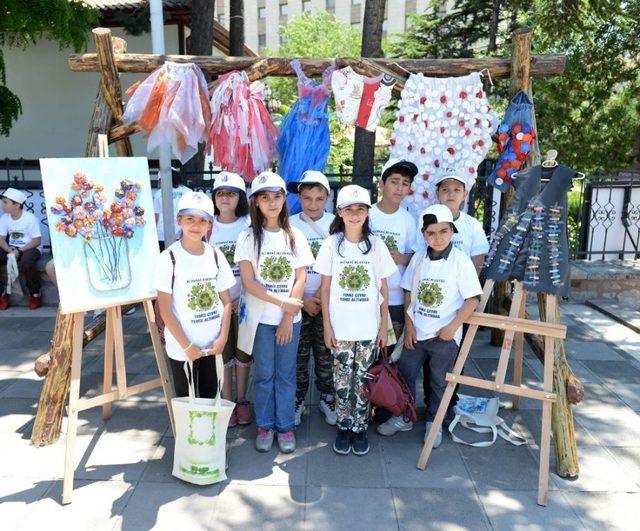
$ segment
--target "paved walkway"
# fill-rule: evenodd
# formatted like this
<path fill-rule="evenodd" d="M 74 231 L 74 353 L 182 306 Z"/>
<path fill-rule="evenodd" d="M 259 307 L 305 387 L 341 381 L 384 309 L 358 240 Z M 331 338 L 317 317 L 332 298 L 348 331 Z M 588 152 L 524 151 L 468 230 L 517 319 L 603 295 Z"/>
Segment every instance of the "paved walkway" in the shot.
<path fill-rule="evenodd" d="M 14 307 L 0 317 L 0 520 L 2 529 L 128 529 L 334 529 L 637 529 L 640 500 L 640 336 L 584 305 L 565 304 L 561 308 L 570 333 L 567 345 L 573 369 L 585 384 L 585 401 L 574 409 L 581 464 L 581 478 L 570 482 L 551 474 L 549 504 L 546 508 L 536 506 L 537 470 L 540 406 L 533 401 L 523 400 L 521 412 L 509 411 L 507 396 L 502 416 L 529 440 L 525 447 L 512 447 L 500 439 L 492 448 L 472 448 L 454 444 L 447 435 L 441 448 L 434 451 L 426 472 L 414 468 L 423 433 L 421 428 L 389 439 L 380 438 L 370 428 L 372 451 L 365 457 L 335 455 L 330 448 L 335 431 L 323 422 L 314 405 L 298 431 L 299 450 L 287 457 L 275 453 L 257 454 L 252 448 L 255 426 L 229 430 L 229 481 L 217 486 L 195 487 L 171 477 L 173 443 L 166 408 L 158 391 L 117 403 L 111 421 L 102 422 L 99 408 L 81 413 L 77 451 L 78 463 L 73 504 L 60 506 L 65 436 L 55 445 L 37 449 L 28 444 L 42 381 L 33 374 L 33 360 L 48 348 L 54 319 L 52 307 L 33 312 Z M 154 360 L 143 317 L 140 312 L 124 319 L 129 382 L 136 383 L 155 376 Z M 492 377 L 499 349 L 489 346 L 487 332 L 478 338 L 465 374 Z M 102 381 L 101 340 L 97 340 L 86 348 L 81 391 L 95 394 Z M 528 354 L 523 377 L 529 386 L 541 377 L 541 365 Z"/>

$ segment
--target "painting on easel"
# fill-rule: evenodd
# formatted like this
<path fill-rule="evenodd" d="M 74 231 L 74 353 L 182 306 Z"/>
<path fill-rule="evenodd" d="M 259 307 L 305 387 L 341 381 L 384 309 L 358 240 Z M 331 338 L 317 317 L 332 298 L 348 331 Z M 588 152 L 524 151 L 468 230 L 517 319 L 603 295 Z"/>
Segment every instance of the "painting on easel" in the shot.
<path fill-rule="evenodd" d="M 40 159 L 46 207 L 61 304 L 62 313 L 77 312 L 123 304 L 156 296 L 153 286 L 153 275 L 149 275 L 149 264 L 155 263 L 159 253 L 158 249 L 147 158 L 92 158 Z"/>

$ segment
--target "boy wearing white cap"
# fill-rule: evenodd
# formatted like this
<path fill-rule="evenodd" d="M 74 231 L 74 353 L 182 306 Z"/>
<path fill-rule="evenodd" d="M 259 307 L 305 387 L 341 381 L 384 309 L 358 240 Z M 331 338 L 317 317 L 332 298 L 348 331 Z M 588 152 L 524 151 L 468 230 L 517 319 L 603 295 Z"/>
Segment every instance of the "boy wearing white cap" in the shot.
<path fill-rule="evenodd" d="M 306 283 L 303 300 L 302 320 L 297 358 L 296 379 L 296 425 L 300 425 L 305 406 L 305 399 L 309 386 L 309 359 L 313 348 L 316 386 L 320 393 L 319 408 L 328 424 L 335 425 L 337 420 L 335 410 L 333 376 L 333 358 L 330 351 L 324 343 L 323 324 L 320 295 L 321 275 L 315 272 L 312 265 L 308 267 Z M 291 224 L 305 235 L 315 259 L 323 241 L 328 238 L 331 224 L 335 216 L 324 211 L 330 192 L 330 186 L 325 174 L 315 170 L 306 170 L 299 181 L 288 183 L 287 188 L 290 193 L 297 193 L 303 212 L 291 217 Z"/>
<path fill-rule="evenodd" d="M 32 213 L 24 211 L 23 207 L 27 197 L 23 192 L 14 188 L 8 188 L 2 195 L 2 205 L 4 213 L 0 218 L 0 265 L 7 263 L 8 255 L 13 254 L 17 261 L 20 271 L 24 275 L 30 295 L 29 308 L 35 310 L 41 306 L 41 283 L 40 272 L 36 267 L 41 254 L 38 248 L 41 242 L 41 234 L 38 220 Z M 9 305 L 9 298 L 6 292 L 6 277 L 0 281 L 0 310 L 6 310 Z"/>
<path fill-rule="evenodd" d="M 412 259 L 403 276 L 401 285 L 405 292 L 406 323 L 404 333 L 404 347 L 398 363 L 398 368 L 415 398 L 416 378 L 424 362 L 429 362 L 429 383 L 426 434 L 430 430 L 446 387 L 446 373 L 452 370 L 457 355 L 462 334 L 462 324 L 476 310 L 482 290 L 471 259 L 451 243 L 456 230 L 451 212 L 445 205 L 431 205 L 419 217 L 420 228 L 427 245 L 427 250 L 416 253 Z M 377 428 L 380 434 L 390 436 L 399 431 L 410 431 L 414 423 L 404 421 L 401 417 L 393 417 Z M 438 433 L 434 447 L 441 443 L 441 433 Z"/>

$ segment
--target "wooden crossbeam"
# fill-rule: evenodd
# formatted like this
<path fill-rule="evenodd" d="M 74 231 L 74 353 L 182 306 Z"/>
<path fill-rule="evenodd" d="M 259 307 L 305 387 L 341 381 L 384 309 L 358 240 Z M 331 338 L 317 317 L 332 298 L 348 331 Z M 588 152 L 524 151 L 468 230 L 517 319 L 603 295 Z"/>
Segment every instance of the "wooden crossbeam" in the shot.
<path fill-rule="evenodd" d="M 522 396 L 543 401 L 547 401 L 552 402 L 556 401 L 556 395 L 557 394 L 508 384 L 499 385 L 494 381 L 483 380 L 478 378 L 451 373 L 446 374 L 446 380 L 461 385 L 466 385 L 470 386 L 518 396 Z"/>
<path fill-rule="evenodd" d="M 490 328 L 506 330 L 511 330 L 515 332 L 519 332 L 543 335 L 559 339 L 565 339 L 567 331 L 566 326 L 538 321 L 533 321 L 521 318 L 516 318 L 499 315 L 489 314 L 481 314 L 475 311 L 465 322 L 469 324 L 473 324 Z"/>

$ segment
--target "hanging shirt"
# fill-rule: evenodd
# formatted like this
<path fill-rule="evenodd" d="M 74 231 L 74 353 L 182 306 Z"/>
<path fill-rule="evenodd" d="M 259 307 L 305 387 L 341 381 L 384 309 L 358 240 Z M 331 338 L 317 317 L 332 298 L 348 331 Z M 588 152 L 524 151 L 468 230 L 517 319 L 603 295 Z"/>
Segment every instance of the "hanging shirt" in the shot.
<path fill-rule="evenodd" d="M 250 220 L 249 216 L 242 217 L 231 223 L 221 223 L 216 215 L 213 225 L 212 233 L 209 242 L 212 246 L 217 247 L 224 255 L 236 279 L 236 284 L 231 288 L 230 293 L 232 301 L 236 301 L 240 295 L 241 285 L 240 274 L 238 265 L 234 261 L 235 249 L 237 240 L 240 233 L 250 225 Z"/>
<path fill-rule="evenodd" d="M 336 113 L 340 122 L 346 125 L 354 125 L 374 132 L 380 119 L 382 112 L 391 100 L 393 86 L 395 82 L 394 78 L 385 74 L 371 78 L 358 74 L 349 66 L 333 72 L 331 82 L 332 89 L 334 93 Z"/>
<path fill-rule="evenodd" d="M 153 201 L 154 211 L 158 216 L 157 226 L 158 240 L 163 242 L 165 241 L 164 232 L 164 226 L 162 204 L 162 190 L 158 189 L 154 195 Z M 173 212 L 174 220 L 174 231 L 176 236 L 180 229 L 175 218 L 176 218 L 178 209 L 178 204 L 181 197 L 186 193 L 193 191 L 184 185 L 180 185 L 172 189 Z"/>
<path fill-rule="evenodd" d="M 394 250 L 402 254 L 413 253 L 413 245 L 416 239 L 416 223 L 414 218 L 407 210 L 400 208 L 392 214 L 383 213 L 376 204 L 370 210 L 369 221 L 372 232 L 380 237 L 390 251 Z M 400 286 L 401 278 L 407 266 L 397 264 L 397 270 L 388 280 L 389 299 L 388 304 L 394 306 L 404 304 L 403 290 Z"/>
<path fill-rule="evenodd" d="M 458 249 L 450 245 L 448 249 L 435 259 L 431 259 L 427 253 L 421 264 L 416 263 L 421 255 L 416 254 L 410 262 L 402 278 L 402 288 L 411 292 L 415 267 L 420 267 L 416 305 L 413 311 L 413 321 L 416 330 L 417 340 L 421 341 L 435 337 L 439 331 L 454 320 L 458 311 L 467 299 L 482 295 L 482 291 L 475 268 L 471 259 Z M 463 327 L 459 327 L 454 336 L 456 343 L 460 344 Z"/>
<path fill-rule="evenodd" d="M 397 269 L 385 245 L 379 245 L 378 264 L 374 264 L 375 258 L 374 247 L 377 237 L 371 236 L 372 249 L 364 255 L 364 242 L 354 243 L 343 239 L 338 252 L 338 243 L 343 234 L 334 234 L 324 241 L 317 256 L 314 268 L 319 274 L 331 277 L 329 308 L 331 325 L 336 339 L 343 341 L 356 341 L 373 340 L 377 337 L 380 317 L 380 300 L 375 278 L 376 274 L 383 279 L 389 278 Z"/>
<path fill-rule="evenodd" d="M 335 216 L 325 212 L 321 218 L 314 223 L 321 229 L 318 231 L 310 224 L 302 219 L 298 213 L 290 218 L 291 225 L 299 229 L 306 237 L 314 258 L 317 257 L 318 253 L 323 241 L 329 236 L 329 228 Z M 312 296 L 319 290 L 321 282 L 321 275 L 314 271 L 313 264 L 307 268 L 307 276 L 304 294 L 306 296 Z"/>
<path fill-rule="evenodd" d="M 19 219 L 13 219 L 10 214 L 6 213 L 0 216 L 0 236 L 5 237 L 7 244 L 12 247 L 20 248 L 26 245 L 36 238 L 41 237 L 40 225 L 38 219 L 31 213 L 23 210 Z"/>
<path fill-rule="evenodd" d="M 254 272 L 256 280 L 270 292 L 283 297 L 290 297 L 295 278 L 295 270 L 313 264 L 314 259 L 306 239 L 301 231 L 292 226 L 295 242 L 295 253 L 291 251 L 291 246 L 282 228 L 276 232 L 262 230 L 263 237 L 260 255 L 256 261 L 257 249 L 251 245 L 249 236 L 252 229 L 247 229 L 240 233 L 236 245 L 234 261 L 238 263 L 245 259 L 252 263 L 257 262 L 257 271 Z M 281 323 L 284 313 L 278 305 L 266 302 L 259 323 L 277 326 Z M 302 313 L 298 312 L 294 319 L 294 323 L 300 321 Z"/>
<path fill-rule="evenodd" d="M 459 233 L 454 233 L 451 240 L 454 246 L 470 257 L 487 254 L 489 250 L 489 244 L 481 224 L 477 219 L 464 212 L 460 212 L 459 217 L 453 222 Z M 416 241 L 413 247 L 414 251 L 425 250 L 427 246 L 423 236 L 420 232 L 416 237 Z"/>
<path fill-rule="evenodd" d="M 203 255 L 193 255 L 184 249 L 180 241 L 176 241 L 160 254 L 156 272 L 155 288 L 159 291 L 172 294 L 171 307 L 173 313 L 179 322 L 188 340 L 201 349 L 209 347 L 214 340 L 219 338 L 223 308 L 219 293 L 228 290 L 235 285 L 235 278 L 222 253 L 218 251 L 218 266 L 213 254 L 214 250 L 205 243 Z M 179 361 L 187 361 L 187 356 L 168 328 L 165 328 L 166 349 L 169 357 Z M 169 251 L 172 251 L 175 259 L 175 269 L 172 263 Z M 172 289 L 171 281 L 174 270 L 175 276 Z"/>

